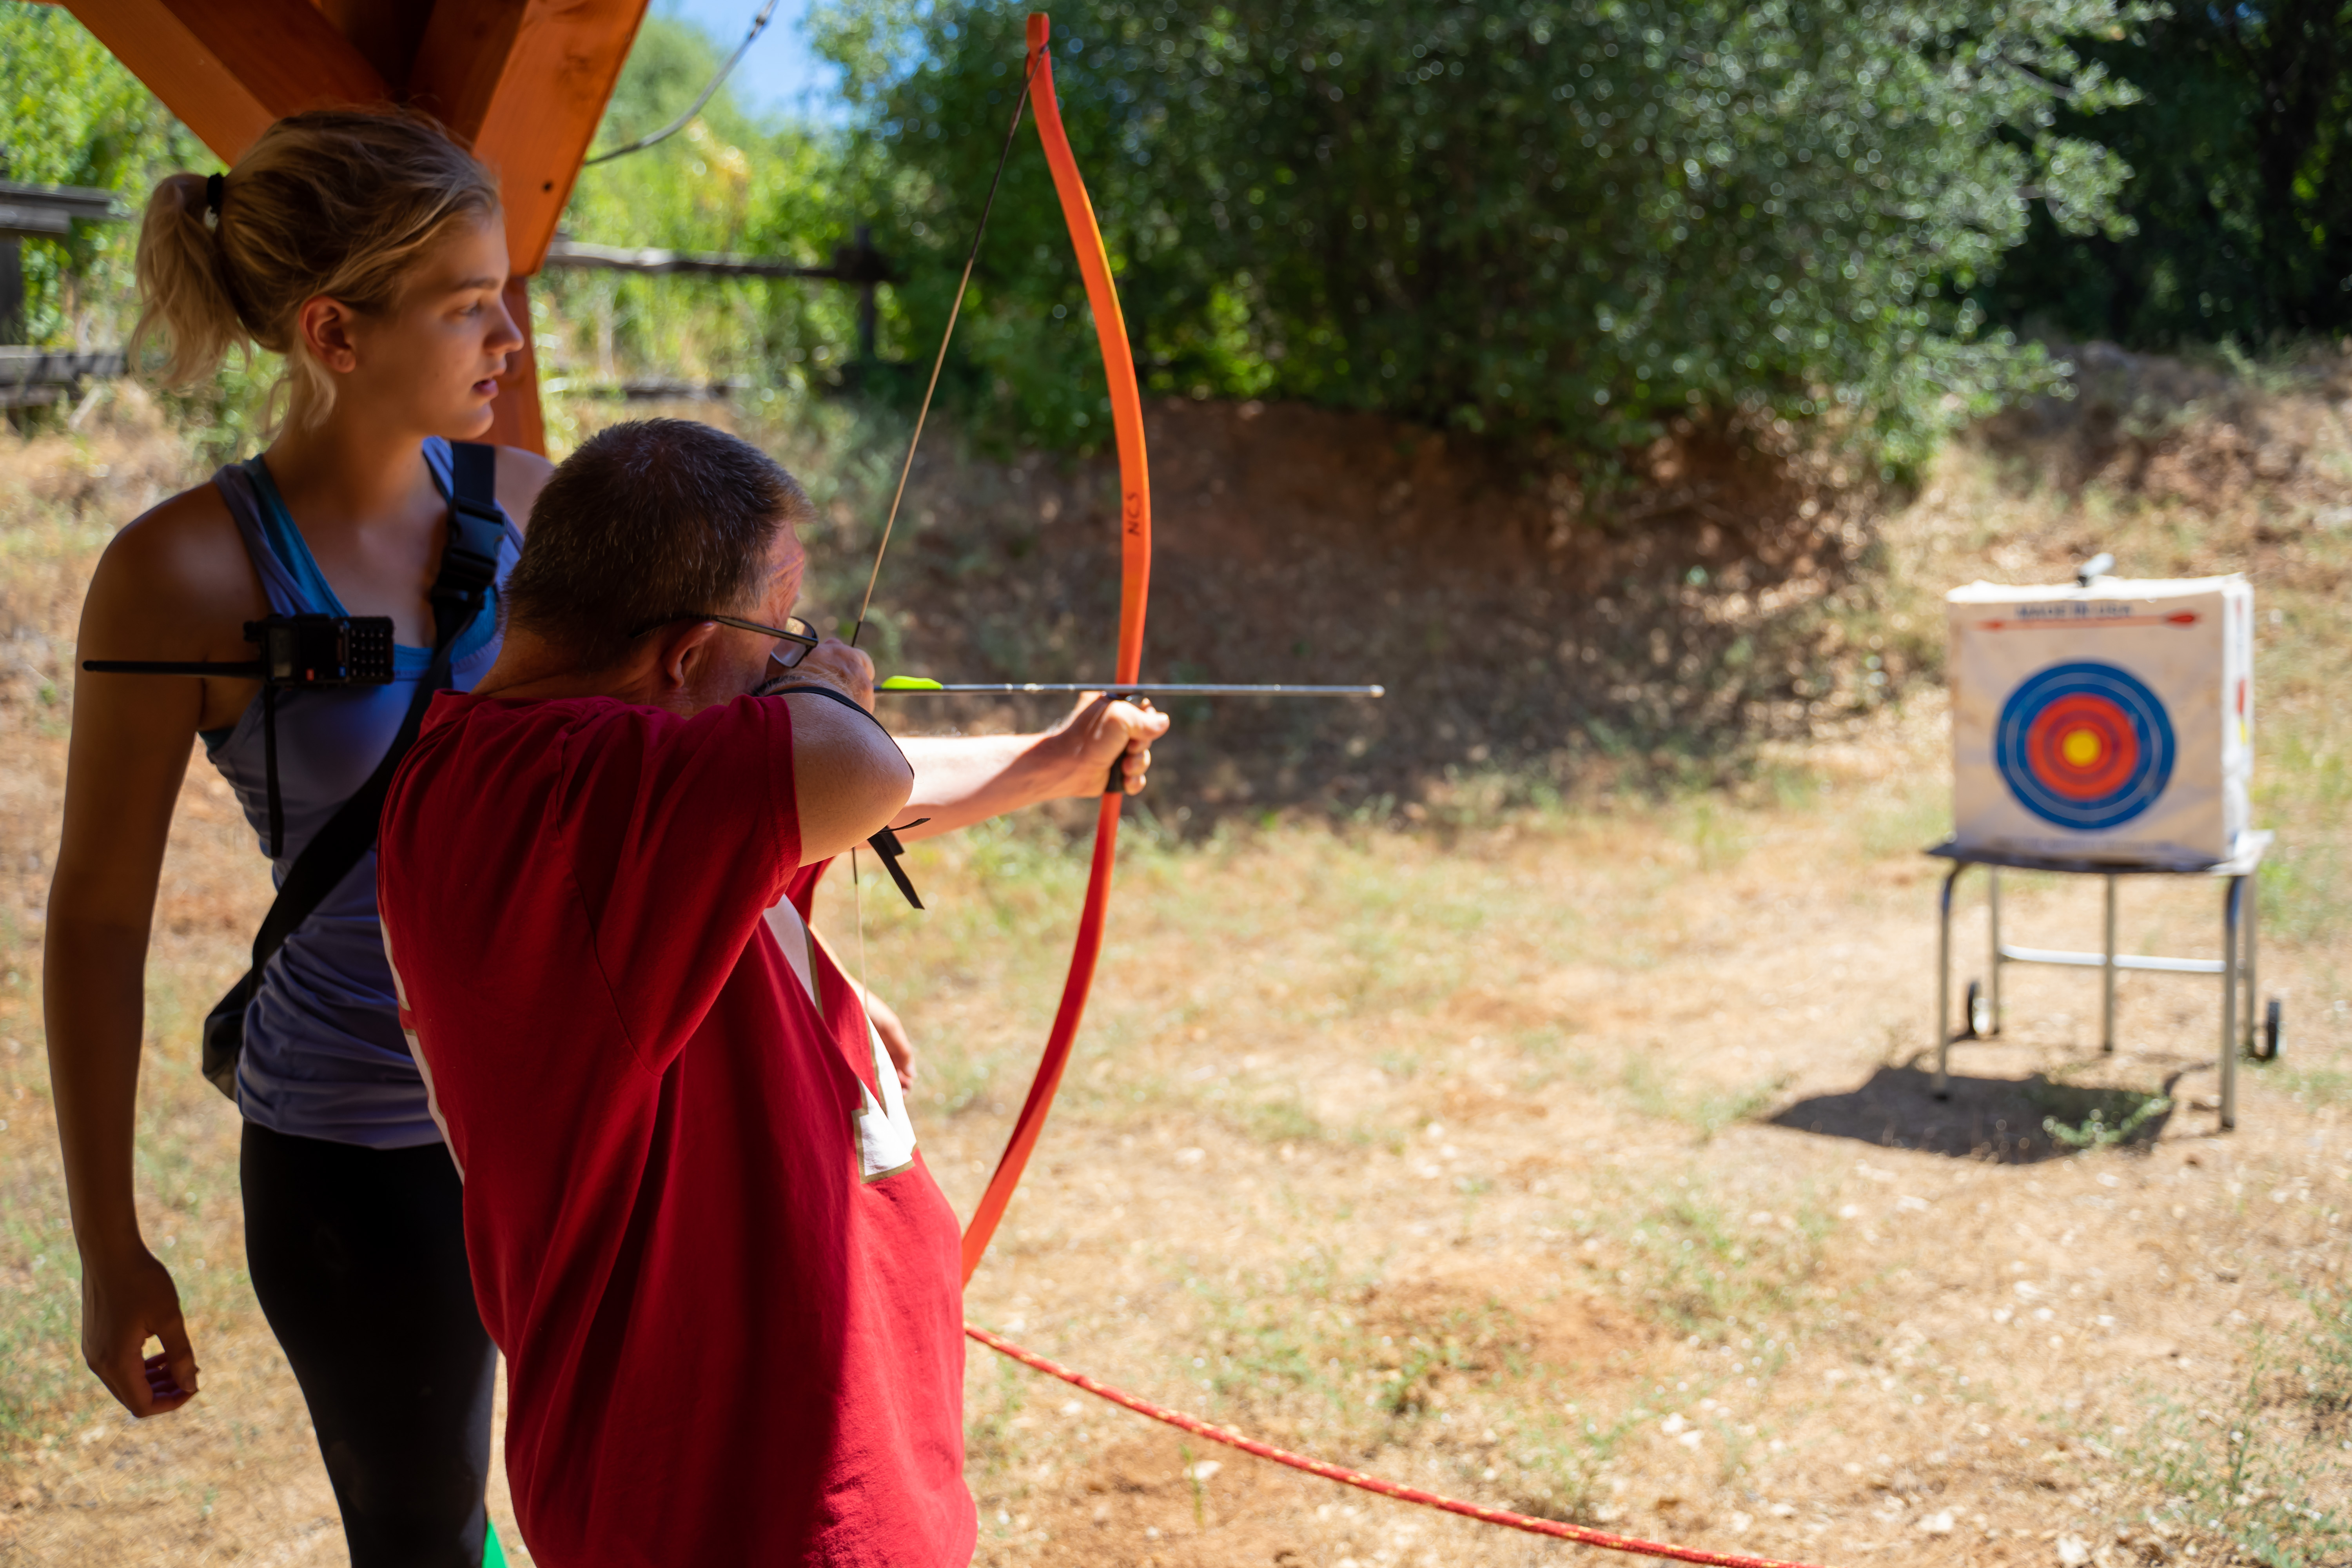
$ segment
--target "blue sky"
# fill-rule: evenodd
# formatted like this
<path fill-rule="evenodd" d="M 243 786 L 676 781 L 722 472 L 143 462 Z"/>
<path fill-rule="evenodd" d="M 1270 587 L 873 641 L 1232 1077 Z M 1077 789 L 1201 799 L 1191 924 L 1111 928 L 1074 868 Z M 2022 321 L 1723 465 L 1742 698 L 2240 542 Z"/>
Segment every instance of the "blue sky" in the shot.
<path fill-rule="evenodd" d="M 775 16 L 729 80 L 738 100 L 748 109 L 804 113 L 818 118 L 833 119 L 839 111 L 834 99 L 835 73 L 811 53 L 803 26 L 810 0 L 780 0 Z M 722 54 L 734 48 L 760 8 L 761 0 L 656 0 L 656 11 L 698 23 L 719 42 Z"/>

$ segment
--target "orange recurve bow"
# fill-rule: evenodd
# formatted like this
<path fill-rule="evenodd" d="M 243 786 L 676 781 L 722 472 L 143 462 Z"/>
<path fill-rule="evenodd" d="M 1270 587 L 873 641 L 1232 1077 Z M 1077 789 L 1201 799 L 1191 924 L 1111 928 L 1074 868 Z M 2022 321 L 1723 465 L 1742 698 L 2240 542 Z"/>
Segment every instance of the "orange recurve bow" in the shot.
<path fill-rule="evenodd" d="M 1050 18 L 1034 13 L 1027 20 L 1025 68 L 1040 136 L 1076 251 L 1095 322 L 1108 382 L 1121 481 L 1121 608 L 1114 681 L 1131 684 L 1139 680 L 1150 565 L 1151 534 L 1149 477 L 1139 392 L 1124 320 L 1101 233 L 1061 122 L 1048 50 Z M 1089 876 L 1064 993 L 1035 1076 L 1002 1157 L 961 1237 L 962 1273 L 968 1282 L 987 1248 L 1038 1140 L 1081 1022 L 1101 946 L 1124 793 L 1117 765 L 1101 799 Z"/>

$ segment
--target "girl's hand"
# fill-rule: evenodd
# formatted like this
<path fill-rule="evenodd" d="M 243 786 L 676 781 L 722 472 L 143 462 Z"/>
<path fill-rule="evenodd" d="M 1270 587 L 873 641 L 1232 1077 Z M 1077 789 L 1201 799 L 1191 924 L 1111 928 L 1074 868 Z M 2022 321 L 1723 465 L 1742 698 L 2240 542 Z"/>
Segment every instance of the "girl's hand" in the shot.
<path fill-rule="evenodd" d="M 198 1373 L 173 1282 L 168 1271 L 142 1244 L 132 1253 L 110 1261 L 85 1258 L 82 1282 L 82 1346 L 86 1363 L 123 1406 L 142 1420 L 179 1407 L 198 1393 Z M 142 1356 L 149 1338 L 160 1339 L 163 1352 L 153 1358 Z"/>

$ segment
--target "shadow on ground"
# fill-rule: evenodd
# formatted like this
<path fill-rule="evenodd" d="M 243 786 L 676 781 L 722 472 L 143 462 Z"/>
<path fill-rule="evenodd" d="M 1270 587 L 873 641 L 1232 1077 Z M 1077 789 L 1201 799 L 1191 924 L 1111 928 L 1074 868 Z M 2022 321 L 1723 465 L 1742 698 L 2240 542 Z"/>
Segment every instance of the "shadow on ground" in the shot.
<path fill-rule="evenodd" d="M 1804 1099 L 1766 1120 L 1768 1124 L 1875 1145 L 2021 1165 L 2062 1158 L 2101 1145 L 2144 1149 L 2157 1141 L 2171 1113 L 2170 1109 L 2146 1110 L 2150 1094 L 2129 1089 L 2084 1087 L 2054 1082 L 2038 1072 L 2018 1079 L 1951 1075 L 1947 1099 L 1934 1095 L 1932 1071 L 1906 1065 L 1881 1067 L 1857 1089 Z M 2071 1139 L 2052 1133 L 2050 1123 L 2073 1134 Z"/>

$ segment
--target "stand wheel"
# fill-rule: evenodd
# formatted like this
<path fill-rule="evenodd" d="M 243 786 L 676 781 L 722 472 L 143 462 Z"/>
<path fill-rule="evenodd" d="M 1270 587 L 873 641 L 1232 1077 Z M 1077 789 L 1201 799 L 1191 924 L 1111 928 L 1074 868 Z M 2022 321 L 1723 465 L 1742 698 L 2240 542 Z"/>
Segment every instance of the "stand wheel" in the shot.
<path fill-rule="evenodd" d="M 1975 1039 L 1990 1038 L 1994 1026 L 1991 1005 L 1981 981 L 1971 979 L 1967 986 L 1964 1008 L 1965 1037 Z"/>
<path fill-rule="evenodd" d="M 2256 1046 L 2256 1059 L 2266 1062 L 2278 1060 L 2284 1042 L 2282 1002 L 2274 996 L 2266 1003 L 2262 1028 Z"/>

